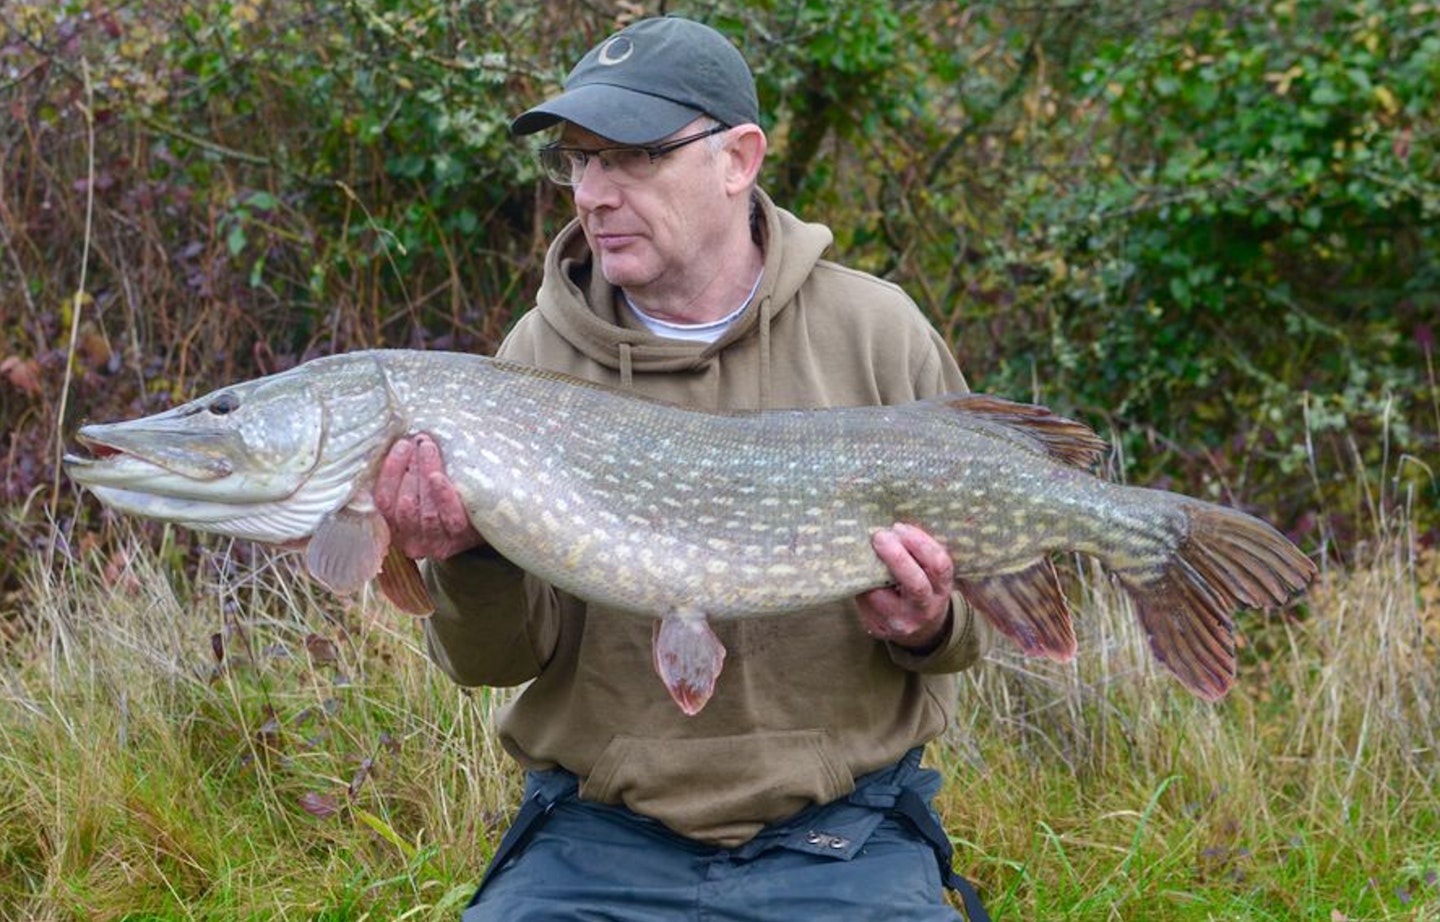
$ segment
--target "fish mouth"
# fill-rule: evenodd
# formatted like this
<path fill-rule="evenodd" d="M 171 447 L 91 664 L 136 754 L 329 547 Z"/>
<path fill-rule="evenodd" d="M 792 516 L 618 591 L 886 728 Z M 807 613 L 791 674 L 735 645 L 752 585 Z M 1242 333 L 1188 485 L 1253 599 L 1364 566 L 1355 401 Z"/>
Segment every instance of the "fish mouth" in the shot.
<path fill-rule="evenodd" d="M 235 473 L 234 466 L 213 434 L 189 436 L 175 431 L 164 432 L 163 438 L 155 439 L 143 431 L 117 431 L 117 426 L 105 425 L 84 426 L 77 434 L 77 440 L 89 454 L 66 454 L 62 460 L 68 473 L 81 484 L 132 487 L 156 477 L 204 483 L 214 482 Z"/>
<path fill-rule="evenodd" d="M 273 480 L 249 474 L 222 453 L 231 439 L 226 433 L 185 433 L 168 430 L 115 432 L 126 424 L 83 426 L 76 439 L 85 452 L 67 453 L 62 460 L 69 479 L 87 489 L 108 506 L 120 512 L 184 524 L 190 528 L 269 542 L 301 536 L 305 530 L 290 520 L 299 513 L 280 502 L 295 492 L 295 484 L 285 479 Z"/>

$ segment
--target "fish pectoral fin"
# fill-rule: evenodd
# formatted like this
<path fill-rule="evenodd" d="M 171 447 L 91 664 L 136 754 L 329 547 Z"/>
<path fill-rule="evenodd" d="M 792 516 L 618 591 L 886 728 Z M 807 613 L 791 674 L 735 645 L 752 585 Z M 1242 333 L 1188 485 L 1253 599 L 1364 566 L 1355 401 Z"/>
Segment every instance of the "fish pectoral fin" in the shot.
<path fill-rule="evenodd" d="M 702 710 L 714 692 L 716 681 L 722 669 L 726 651 L 723 644 L 712 630 L 703 613 L 677 612 L 658 620 L 655 625 L 652 644 L 656 670 L 674 701 L 687 716 L 694 716 Z"/>
<path fill-rule="evenodd" d="M 417 562 L 404 554 L 392 543 L 385 556 L 378 578 L 378 585 L 384 595 L 399 609 L 409 614 L 423 617 L 434 613 L 435 606 L 421 575 Z"/>
<path fill-rule="evenodd" d="M 1076 643 L 1070 611 L 1060 586 L 1057 572 L 1049 558 L 1042 558 L 1024 569 L 977 579 L 956 578 L 957 589 L 971 606 L 984 615 L 996 629 L 1017 643 L 1027 655 L 1044 657 L 1061 662 L 1069 661 L 1075 655 Z"/>
<path fill-rule="evenodd" d="M 359 589 L 380 572 L 390 541 L 389 529 L 383 517 L 374 510 L 358 510 L 346 507 L 328 515 L 317 528 L 306 546 L 305 559 L 307 570 L 314 578 L 333 592 L 345 594 Z"/>

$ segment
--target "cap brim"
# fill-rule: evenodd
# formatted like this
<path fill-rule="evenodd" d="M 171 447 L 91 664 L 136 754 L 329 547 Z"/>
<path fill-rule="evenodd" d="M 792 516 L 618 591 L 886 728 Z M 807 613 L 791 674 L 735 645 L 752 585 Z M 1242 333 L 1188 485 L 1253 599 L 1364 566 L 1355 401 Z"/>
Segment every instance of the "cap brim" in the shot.
<path fill-rule="evenodd" d="M 667 137 L 704 114 L 698 110 L 655 96 L 616 86 L 592 83 L 574 88 L 525 112 L 511 122 L 511 132 L 515 135 L 529 135 L 565 120 L 601 137 L 624 144 L 643 144 Z"/>

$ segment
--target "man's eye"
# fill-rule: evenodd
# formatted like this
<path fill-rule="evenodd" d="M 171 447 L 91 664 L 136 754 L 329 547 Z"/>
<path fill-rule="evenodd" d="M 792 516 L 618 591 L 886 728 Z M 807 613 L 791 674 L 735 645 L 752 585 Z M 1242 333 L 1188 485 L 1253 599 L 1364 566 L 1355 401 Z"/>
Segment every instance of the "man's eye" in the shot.
<path fill-rule="evenodd" d="M 624 170 L 645 165 L 649 163 L 649 154 L 642 148 L 617 148 L 605 152 L 605 156 L 609 164 Z"/>

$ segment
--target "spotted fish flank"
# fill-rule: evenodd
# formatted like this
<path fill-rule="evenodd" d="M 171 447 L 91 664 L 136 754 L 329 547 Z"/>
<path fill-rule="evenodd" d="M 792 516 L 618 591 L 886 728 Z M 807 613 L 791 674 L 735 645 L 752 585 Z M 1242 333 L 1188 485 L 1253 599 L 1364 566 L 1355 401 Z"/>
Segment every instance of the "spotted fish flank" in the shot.
<path fill-rule="evenodd" d="M 437 440 L 474 526 L 501 554 L 546 580 L 593 602 L 662 619 L 655 633 L 655 664 L 677 705 L 696 714 L 712 694 L 725 656 L 707 621 L 787 612 L 851 596 L 888 583 L 889 575 L 870 548 L 870 536 L 899 520 L 917 525 L 946 545 L 955 563 L 957 589 L 973 607 L 1029 654 L 1067 660 L 1076 650 L 1071 618 L 1049 557 L 1061 551 L 1095 556 L 1130 595 L 1154 653 L 1188 689 L 1210 700 L 1222 696 L 1234 681 L 1233 610 L 1285 605 L 1313 579 L 1314 564 L 1270 526 L 1243 513 L 1173 493 L 1111 484 L 1087 472 L 1106 447 L 1088 428 L 1038 407 L 981 395 L 955 394 L 899 406 L 711 413 L 654 401 L 552 373 L 465 354 L 380 349 L 318 359 L 289 371 L 229 387 L 154 417 L 81 428 L 79 438 L 91 455 L 66 457 L 69 475 L 116 509 L 225 535 L 305 548 L 306 568 L 334 591 L 352 591 L 377 575 L 385 593 L 409 611 L 429 606 L 410 562 L 388 551 L 389 533 L 369 496 L 381 459 L 396 438 L 427 431 Z"/>

